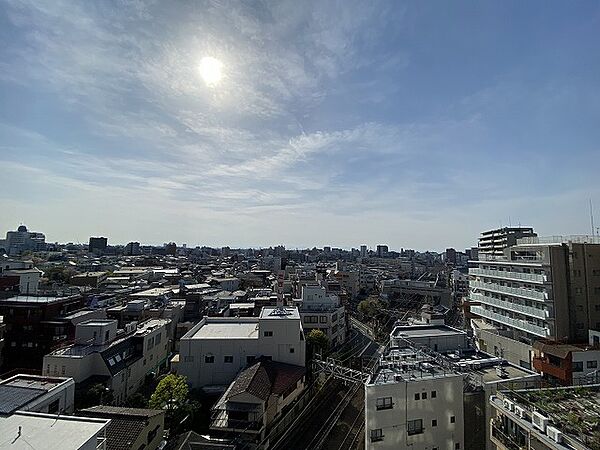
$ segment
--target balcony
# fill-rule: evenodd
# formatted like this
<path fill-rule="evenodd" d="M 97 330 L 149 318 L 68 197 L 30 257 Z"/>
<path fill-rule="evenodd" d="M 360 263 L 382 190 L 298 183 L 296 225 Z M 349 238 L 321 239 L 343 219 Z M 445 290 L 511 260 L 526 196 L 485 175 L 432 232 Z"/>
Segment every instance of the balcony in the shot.
<path fill-rule="evenodd" d="M 481 289 L 492 292 L 510 295 L 517 297 L 538 301 L 546 301 L 548 298 L 548 292 L 542 292 L 531 289 L 518 288 L 505 286 L 495 283 L 487 283 L 473 280 L 469 282 L 469 287 L 474 288 Z"/>
<path fill-rule="evenodd" d="M 473 292 L 470 295 L 470 300 L 476 302 L 482 303 L 501 308 L 505 310 L 516 312 L 533 317 L 545 320 L 549 319 L 549 314 L 548 310 L 527 306 L 494 298 L 489 296 L 488 296 Z"/>
<path fill-rule="evenodd" d="M 520 450 L 524 448 L 527 448 L 525 444 L 525 439 L 521 437 L 522 444 L 520 445 L 516 444 L 517 436 L 510 436 L 506 434 L 503 428 L 501 421 L 492 420 L 491 429 L 491 439 L 494 444 L 500 449 L 513 450 Z"/>
<path fill-rule="evenodd" d="M 535 274 L 519 272 L 494 270 L 488 269 L 473 268 L 468 271 L 470 275 L 480 276 L 494 278 L 525 282 L 542 284 L 548 282 L 548 277 L 544 274 Z"/>
<path fill-rule="evenodd" d="M 486 318 L 510 327 L 518 329 L 537 336 L 546 338 L 550 336 L 550 329 L 536 325 L 521 319 L 514 319 L 494 312 L 486 309 L 480 306 L 471 306 L 471 312 L 482 317 Z"/>
<path fill-rule="evenodd" d="M 572 378 L 570 372 L 565 368 L 561 367 L 551 364 L 544 358 L 538 357 L 533 357 L 533 363 L 534 369 L 539 372 L 542 372 L 558 379 L 566 383 L 570 383 Z"/>

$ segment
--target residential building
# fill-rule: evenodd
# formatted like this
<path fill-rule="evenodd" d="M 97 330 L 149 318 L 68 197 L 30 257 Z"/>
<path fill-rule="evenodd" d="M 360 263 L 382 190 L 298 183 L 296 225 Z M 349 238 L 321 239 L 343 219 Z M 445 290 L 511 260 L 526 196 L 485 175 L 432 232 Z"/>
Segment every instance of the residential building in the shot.
<path fill-rule="evenodd" d="M 176 369 L 178 373 L 187 377 L 188 382 L 193 388 L 218 389 L 224 390 L 243 368 L 254 363 L 258 358 L 263 357 L 278 362 L 299 366 L 305 366 L 305 338 L 298 308 L 282 307 L 263 307 L 259 317 L 205 317 L 181 338 L 179 360 Z"/>
<path fill-rule="evenodd" d="M 139 242 L 129 242 L 124 248 L 124 255 L 129 256 L 134 256 L 141 255 L 141 251 L 140 244 Z"/>
<path fill-rule="evenodd" d="M 445 251 L 445 255 L 444 262 L 448 265 L 455 266 L 457 263 L 457 253 L 455 249 L 453 248 L 447 248 Z"/>
<path fill-rule="evenodd" d="M 464 297 L 468 296 L 469 292 L 469 279 L 468 274 L 460 270 L 456 269 L 452 271 L 450 278 L 450 285 L 452 292 L 453 298 L 456 300 L 462 299 Z"/>
<path fill-rule="evenodd" d="M 555 236 L 548 238 L 529 237 L 518 240 L 517 244 L 505 248 L 502 255 L 481 253 L 476 268 L 470 269 L 470 301 L 480 303 L 471 306 L 470 311 L 481 319 L 471 321 L 481 345 L 490 348 L 493 344 L 484 340 L 493 337 L 493 333 L 481 333 L 491 325 L 496 329 L 498 334 L 520 343 L 523 348 L 518 353 L 523 355 L 531 350 L 531 345 L 535 340 L 546 339 L 574 343 L 587 343 L 589 330 L 600 329 L 600 237 L 575 236 L 567 237 Z M 531 358 L 523 361 L 524 366 L 531 364 Z"/>
<path fill-rule="evenodd" d="M 74 450 L 108 450 L 106 443 L 106 430 L 110 421 L 106 419 L 89 418 L 28 412 L 18 412 L 6 417 L 0 417 L 0 446 L 16 450 L 49 449 Z"/>
<path fill-rule="evenodd" d="M 517 240 L 526 237 L 533 237 L 537 236 L 532 227 L 505 227 L 482 232 L 479 240 L 479 244 L 477 250 L 477 255 L 497 256 L 502 257 L 504 254 L 504 249 L 517 244 Z M 472 258 L 476 259 L 473 254 L 472 253 Z"/>
<path fill-rule="evenodd" d="M 90 237 L 89 240 L 88 250 L 90 253 L 101 254 L 105 253 L 107 248 L 108 240 L 106 237 Z"/>
<path fill-rule="evenodd" d="M 6 238 L 4 242 L 4 247 L 8 255 L 11 256 L 18 255 L 26 251 L 39 251 L 45 249 L 45 237 L 43 233 L 35 232 L 30 232 L 25 225 L 20 225 L 16 231 L 8 231 L 6 234 Z"/>
<path fill-rule="evenodd" d="M 385 279 L 380 282 L 380 293 L 391 302 L 407 302 L 414 305 L 426 304 L 435 305 L 442 305 L 447 307 L 451 307 L 451 299 L 450 290 L 443 287 L 438 286 L 435 281 L 412 280 L 408 279 L 403 280 L 397 279 Z"/>
<path fill-rule="evenodd" d="M 229 386 L 226 391 L 212 409 L 211 430 L 215 431 L 222 435 L 239 438 L 250 441 L 262 441 L 268 433 L 271 426 L 294 401 L 298 398 L 305 388 L 305 367 L 266 360 L 260 360 L 242 371 Z"/>
<path fill-rule="evenodd" d="M 494 413 L 491 419 L 490 438 L 498 450 L 534 449 L 545 450 L 591 450 L 600 448 L 600 433 L 596 425 L 600 408 L 600 385 L 595 385 L 583 388 L 533 389 L 503 390 L 490 397 L 489 401 Z"/>
<path fill-rule="evenodd" d="M 15 279 L 11 286 L 18 287 L 17 293 L 24 295 L 34 295 L 38 293 L 39 285 L 43 272 L 35 267 L 29 268 L 19 268 L 4 270 L 3 272 L 0 268 L 0 280 Z M 2 282 L 3 290 L 10 287 L 10 286 Z"/>
<path fill-rule="evenodd" d="M 72 378 L 17 374 L 0 382 L 0 417 L 13 414 L 17 411 L 26 411 L 53 414 L 59 414 L 72 413 L 74 409 L 74 399 L 75 383 Z"/>
<path fill-rule="evenodd" d="M 64 297 L 36 296 L 18 296 L 0 299 L 0 313 L 6 326 L 5 341 L 3 357 L 3 371 L 19 368 L 39 369 L 45 354 L 49 353 L 52 349 L 68 340 L 68 327 L 66 323 L 57 319 L 80 309 L 84 306 L 84 301 L 81 295 Z"/>
<path fill-rule="evenodd" d="M 95 288 L 99 287 L 101 283 L 105 281 L 108 276 L 108 272 L 100 271 L 93 272 L 87 272 L 75 275 L 71 278 L 69 283 L 74 286 L 87 286 Z"/>
<path fill-rule="evenodd" d="M 376 256 L 379 258 L 384 258 L 387 256 L 389 249 L 387 245 L 377 245 L 376 250 Z"/>
<path fill-rule="evenodd" d="M 347 325 L 345 311 L 345 307 L 340 304 L 339 296 L 327 294 L 325 287 L 318 285 L 304 285 L 302 288 L 302 298 L 298 300 L 294 300 L 301 317 L 304 331 L 307 335 L 312 329 L 318 329 L 324 332 L 327 336 L 332 347 L 339 345 L 345 341 L 347 332 Z"/>
<path fill-rule="evenodd" d="M 110 421 L 106 430 L 106 450 L 157 450 L 163 443 L 165 411 L 148 409 L 107 406 L 101 405 L 77 411 L 78 416 L 104 419 Z"/>
<path fill-rule="evenodd" d="M 116 320 L 102 320 L 96 319 L 77 324 L 75 343 L 49 353 L 43 359 L 43 375 L 71 376 L 78 385 L 78 389 L 84 390 L 89 383 L 99 381 L 112 391 L 116 405 L 121 404 L 141 387 L 146 377 L 157 375 L 166 365 L 169 354 L 169 342 L 167 334 L 168 319 L 152 319 L 135 326 L 131 326 L 124 332 L 118 333 Z"/>
<path fill-rule="evenodd" d="M 360 248 L 360 254 L 361 258 L 366 258 L 368 255 L 368 250 L 366 245 L 361 245 Z"/>
<path fill-rule="evenodd" d="M 560 343 L 546 340 L 536 341 L 533 345 L 534 356 L 533 363 L 535 370 L 541 373 L 544 378 L 554 384 L 567 385 L 600 384 L 600 344 L 592 342 L 594 335 L 590 332 L 590 339 L 588 344 L 574 344 Z"/>

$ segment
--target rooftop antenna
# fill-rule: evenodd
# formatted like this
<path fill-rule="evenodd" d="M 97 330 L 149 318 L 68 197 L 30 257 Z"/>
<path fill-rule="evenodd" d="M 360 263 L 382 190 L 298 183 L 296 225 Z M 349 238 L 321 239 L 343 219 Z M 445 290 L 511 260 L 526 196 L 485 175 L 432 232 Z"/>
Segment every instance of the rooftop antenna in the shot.
<path fill-rule="evenodd" d="M 591 197 L 589 201 L 590 213 L 591 232 L 592 237 L 595 233 L 594 230 L 594 226 L 593 207 L 592 201 Z"/>

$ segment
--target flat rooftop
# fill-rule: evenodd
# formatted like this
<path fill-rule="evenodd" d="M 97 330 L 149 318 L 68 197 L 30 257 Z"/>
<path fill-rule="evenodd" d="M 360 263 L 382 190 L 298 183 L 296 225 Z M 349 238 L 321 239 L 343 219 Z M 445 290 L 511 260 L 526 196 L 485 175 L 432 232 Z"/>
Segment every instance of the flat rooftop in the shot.
<path fill-rule="evenodd" d="M 260 316 L 261 319 L 277 320 L 288 319 L 295 319 L 300 320 L 300 316 L 297 307 L 282 307 L 266 306 L 262 308 Z"/>
<path fill-rule="evenodd" d="M 392 332 L 392 337 L 401 337 L 406 339 L 428 337 L 453 336 L 462 336 L 467 334 L 464 332 L 445 325 L 411 325 L 409 326 L 396 326 Z"/>
<path fill-rule="evenodd" d="M 180 288 L 174 287 L 165 287 L 163 288 L 154 288 L 130 294 L 130 297 L 157 297 L 168 294 L 173 293 L 178 293 Z"/>
<path fill-rule="evenodd" d="M 201 325 L 190 338 L 195 339 L 258 339 L 258 319 L 250 320 L 240 320 L 236 318 L 231 318 L 231 320 L 224 320 L 224 318 L 218 318 L 218 321 L 212 321 L 211 318 L 207 318 L 207 322 Z"/>
<path fill-rule="evenodd" d="M 21 412 L 0 419 L 0 448 L 8 448 L 15 450 L 47 449 L 78 450 L 91 439 L 96 437 L 109 423 L 109 419 L 98 419 L 60 416 L 44 414 L 26 413 Z M 98 444 L 94 441 L 93 449 Z M 18 434 L 21 427 L 21 435 Z"/>
<path fill-rule="evenodd" d="M 58 297 L 46 296 L 38 296 L 22 295 L 11 297 L 4 299 L 0 299 L 0 302 L 13 303 L 13 302 L 24 303 L 51 303 L 69 300 L 72 299 L 76 299 L 79 295 Z"/>

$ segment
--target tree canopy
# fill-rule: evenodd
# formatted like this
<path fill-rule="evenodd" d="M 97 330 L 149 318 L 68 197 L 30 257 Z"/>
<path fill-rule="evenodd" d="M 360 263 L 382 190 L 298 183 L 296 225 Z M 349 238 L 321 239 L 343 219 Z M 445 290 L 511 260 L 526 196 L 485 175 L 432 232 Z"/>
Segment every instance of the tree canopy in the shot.
<path fill-rule="evenodd" d="M 306 339 L 308 345 L 314 350 L 319 350 L 324 351 L 328 349 L 329 345 L 329 339 L 326 334 L 322 331 L 318 329 L 312 329 L 309 333 Z"/>
<path fill-rule="evenodd" d="M 178 409 L 187 402 L 189 391 L 185 377 L 174 374 L 169 374 L 160 381 L 149 401 L 149 407 L 155 409 L 166 409 L 172 411 Z"/>

